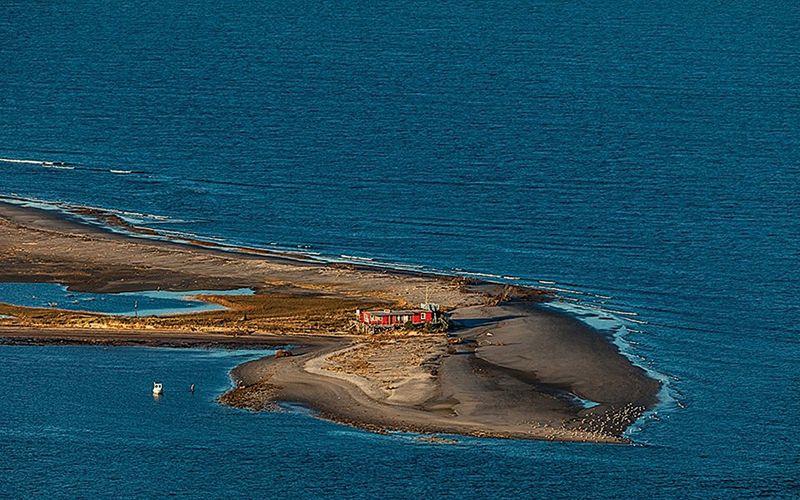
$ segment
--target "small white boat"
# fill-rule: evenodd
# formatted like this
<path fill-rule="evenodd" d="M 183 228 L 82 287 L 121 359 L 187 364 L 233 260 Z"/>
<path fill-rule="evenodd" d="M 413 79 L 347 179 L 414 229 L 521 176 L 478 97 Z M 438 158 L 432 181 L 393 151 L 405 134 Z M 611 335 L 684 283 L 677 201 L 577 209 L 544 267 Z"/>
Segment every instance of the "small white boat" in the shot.
<path fill-rule="evenodd" d="M 162 395 L 163 391 L 163 385 L 162 383 L 154 382 L 152 391 L 154 396 L 158 396 Z"/>

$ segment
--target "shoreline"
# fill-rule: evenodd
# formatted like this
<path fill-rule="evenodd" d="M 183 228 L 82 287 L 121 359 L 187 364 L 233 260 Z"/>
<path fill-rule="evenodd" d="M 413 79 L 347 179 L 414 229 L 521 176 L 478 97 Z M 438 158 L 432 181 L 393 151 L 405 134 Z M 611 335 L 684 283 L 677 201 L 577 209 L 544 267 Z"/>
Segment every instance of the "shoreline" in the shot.
<path fill-rule="evenodd" d="M 189 243 L 138 238 L 60 217 L 49 211 L 0 202 L 0 281 L 60 282 L 75 290 L 101 293 L 122 291 L 251 288 L 257 292 L 251 298 L 208 296 L 203 299 L 230 307 L 229 311 L 204 312 L 173 317 L 112 320 L 102 315 L 11 307 L 19 318 L 0 320 L 0 342 L 13 344 L 36 343 L 76 343 L 173 347 L 226 347 L 298 345 L 293 356 L 247 362 L 230 372 L 238 386 L 220 397 L 221 403 L 251 409 L 267 409 L 278 401 L 296 402 L 314 409 L 323 418 L 371 430 L 401 430 L 516 438 L 623 443 L 625 429 L 656 403 L 660 384 L 632 364 L 604 335 L 576 319 L 535 305 L 551 295 L 536 289 L 455 276 L 294 259 L 289 256 L 241 253 Z M 428 294 L 451 313 L 456 328 L 448 334 L 407 334 L 355 335 L 346 329 L 354 310 L 368 306 L 392 307 L 418 303 Z M 596 405 L 587 409 L 575 401 L 589 401 Z"/>
<path fill-rule="evenodd" d="M 0 206 L 4 205 L 46 212 L 63 221 L 84 227 L 88 226 L 96 230 L 107 234 L 198 249 L 205 249 L 247 257 L 266 258 L 306 264 L 387 272 L 395 274 L 449 279 L 456 278 L 496 284 L 515 285 L 506 281 L 515 281 L 519 278 L 466 271 L 462 272 L 431 269 L 397 263 L 376 262 L 369 258 L 324 256 L 314 252 L 284 248 L 270 248 L 259 246 L 215 241 L 211 238 L 189 233 L 182 233 L 186 238 L 177 238 L 166 232 L 148 226 L 136 225 L 126 220 L 124 216 L 132 213 L 99 207 L 58 202 L 51 202 L 8 195 L 0 195 Z M 502 282 L 492 282 L 488 278 L 506 280 Z M 137 214 L 146 217 L 161 218 L 148 214 Z M 534 288 L 523 284 L 520 288 Z"/>

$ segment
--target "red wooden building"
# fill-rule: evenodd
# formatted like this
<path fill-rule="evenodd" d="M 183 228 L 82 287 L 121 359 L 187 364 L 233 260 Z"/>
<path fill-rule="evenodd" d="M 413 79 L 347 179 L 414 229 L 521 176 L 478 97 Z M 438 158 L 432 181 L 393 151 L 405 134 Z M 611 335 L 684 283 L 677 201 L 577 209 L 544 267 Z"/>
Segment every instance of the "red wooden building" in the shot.
<path fill-rule="evenodd" d="M 361 324 L 371 329 L 398 327 L 406 325 L 421 326 L 428 324 L 437 325 L 443 321 L 437 304 L 422 304 L 419 309 L 396 310 L 356 310 L 357 321 Z"/>

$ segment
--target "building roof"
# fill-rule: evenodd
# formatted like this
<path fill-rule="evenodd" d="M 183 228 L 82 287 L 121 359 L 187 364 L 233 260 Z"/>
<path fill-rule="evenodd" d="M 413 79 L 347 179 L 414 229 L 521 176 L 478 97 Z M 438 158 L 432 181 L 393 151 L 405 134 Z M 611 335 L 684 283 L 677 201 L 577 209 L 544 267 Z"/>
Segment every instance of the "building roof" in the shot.
<path fill-rule="evenodd" d="M 429 311 L 422 309 L 414 309 L 412 310 L 376 310 L 364 311 L 372 316 L 383 317 L 383 316 L 400 315 L 410 315 L 424 313 Z"/>

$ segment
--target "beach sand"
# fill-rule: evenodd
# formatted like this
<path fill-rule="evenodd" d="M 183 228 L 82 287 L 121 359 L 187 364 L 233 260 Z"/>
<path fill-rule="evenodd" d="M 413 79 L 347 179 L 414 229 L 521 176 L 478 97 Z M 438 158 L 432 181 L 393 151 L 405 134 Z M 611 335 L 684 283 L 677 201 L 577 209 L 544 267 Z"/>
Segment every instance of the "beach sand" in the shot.
<path fill-rule="evenodd" d="M 226 310 L 159 318 L 110 318 L 103 315 L 0 305 L 0 313 L 14 318 L 0 319 L 0 338 L 7 343 L 94 343 L 121 345 L 248 347 L 294 345 L 293 356 L 263 359 L 246 363 L 232 371 L 238 385 L 220 398 L 223 403 L 256 410 L 272 408 L 279 401 L 300 403 L 316 410 L 321 417 L 375 431 L 398 430 L 432 433 L 597 442 L 625 442 L 624 430 L 654 404 L 660 386 L 626 358 L 604 336 L 574 318 L 542 308 L 538 303 L 550 297 L 538 291 L 460 278 L 349 265 L 329 265 L 303 256 L 278 254 L 255 249 L 217 248 L 204 242 L 181 243 L 153 240 L 154 231 L 125 227 L 135 235 L 114 234 L 99 227 L 79 223 L 52 212 L 0 203 L 0 282 L 60 282 L 75 290 L 101 292 L 253 288 L 257 294 L 246 297 L 204 297 L 226 306 Z M 354 309 L 368 307 L 402 307 L 422 302 L 426 295 L 449 311 L 454 325 L 449 333 L 359 335 L 349 326 Z M 96 219 L 105 225 L 114 222 L 101 214 Z"/>

